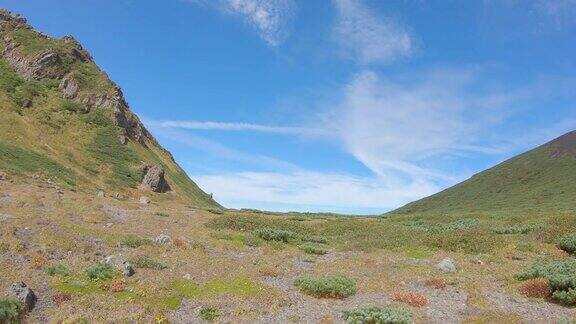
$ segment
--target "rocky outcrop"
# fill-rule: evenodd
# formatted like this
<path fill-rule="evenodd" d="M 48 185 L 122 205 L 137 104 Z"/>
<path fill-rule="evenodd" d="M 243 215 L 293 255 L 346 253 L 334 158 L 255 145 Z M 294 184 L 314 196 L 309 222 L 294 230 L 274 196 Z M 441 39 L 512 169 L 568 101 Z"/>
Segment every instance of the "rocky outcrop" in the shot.
<path fill-rule="evenodd" d="M 47 48 L 36 54 L 26 54 L 22 49 L 22 44 L 18 44 L 14 39 L 6 35 L 1 35 L 5 46 L 1 56 L 16 70 L 19 75 L 28 80 L 60 79 L 59 89 L 65 99 L 74 100 L 83 104 L 88 112 L 94 109 L 113 109 L 116 124 L 125 130 L 125 135 L 131 140 L 144 144 L 146 139 L 156 144 L 155 140 L 145 128 L 137 116 L 132 113 L 120 88 L 108 79 L 111 90 L 101 92 L 83 91 L 81 83 L 76 80 L 71 72 L 75 63 L 90 63 L 95 65 L 91 56 L 73 36 L 66 36 L 60 40 L 67 45 L 66 49 L 55 50 L 51 48 Z M 0 32 L 17 29 L 31 29 L 24 19 L 6 11 L 0 10 Z M 46 35 L 36 32 L 36 37 L 48 39 Z"/>
<path fill-rule="evenodd" d="M 34 292 L 23 282 L 18 282 L 13 284 L 6 292 L 5 295 L 11 297 L 18 299 L 22 304 L 26 312 L 31 311 L 34 307 L 36 303 L 37 298 Z"/>
<path fill-rule="evenodd" d="M 164 177 L 165 173 L 164 167 L 160 165 L 154 165 L 150 166 L 146 166 L 144 170 L 144 177 L 141 184 L 141 189 L 148 190 L 161 193 L 169 191 L 170 187 Z"/>

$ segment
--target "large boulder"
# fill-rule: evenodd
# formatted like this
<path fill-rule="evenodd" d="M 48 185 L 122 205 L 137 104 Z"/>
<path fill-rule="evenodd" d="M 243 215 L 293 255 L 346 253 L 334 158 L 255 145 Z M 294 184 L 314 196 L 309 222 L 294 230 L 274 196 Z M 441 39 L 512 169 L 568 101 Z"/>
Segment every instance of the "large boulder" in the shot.
<path fill-rule="evenodd" d="M 21 302 L 23 306 L 25 311 L 31 311 L 34 307 L 36 303 L 37 298 L 34 292 L 23 282 L 19 282 L 12 284 L 10 288 L 6 291 L 5 296 L 12 297 L 17 299 Z"/>
<path fill-rule="evenodd" d="M 164 176 L 165 172 L 164 167 L 160 165 L 153 165 L 144 167 L 144 177 L 141 184 L 141 188 L 145 190 L 150 190 L 154 192 L 158 192 L 161 193 L 169 191 L 170 187 L 167 182 Z"/>
<path fill-rule="evenodd" d="M 123 275 L 128 277 L 133 275 L 136 273 L 135 272 L 131 264 L 126 260 L 122 254 L 116 254 L 107 257 L 104 262 L 112 266 L 113 266 L 123 273 Z"/>

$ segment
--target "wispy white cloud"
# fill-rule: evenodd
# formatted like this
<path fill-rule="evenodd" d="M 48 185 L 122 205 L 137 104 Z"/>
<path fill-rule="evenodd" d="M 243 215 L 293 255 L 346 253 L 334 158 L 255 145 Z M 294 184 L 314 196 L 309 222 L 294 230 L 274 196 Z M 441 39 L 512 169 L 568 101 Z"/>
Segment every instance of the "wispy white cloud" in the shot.
<path fill-rule="evenodd" d="M 265 40 L 270 46 L 278 46 L 282 44 L 289 35 L 289 24 L 295 12 L 296 8 L 295 0 L 186 0 L 193 3 L 215 7 L 225 13 L 240 17 L 257 31 L 261 38 Z"/>
<path fill-rule="evenodd" d="M 211 130 L 234 131 L 248 131 L 268 133 L 285 134 L 310 135 L 316 136 L 323 135 L 324 131 L 320 129 L 301 127 L 275 126 L 247 123 L 227 123 L 223 122 L 201 121 L 179 120 L 162 120 L 158 121 L 148 120 L 147 124 L 154 127 L 163 128 L 198 130 Z"/>
<path fill-rule="evenodd" d="M 555 25 L 557 29 L 561 29 L 566 23 L 574 23 L 574 17 L 576 14 L 576 0 L 536 0 L 535 7 L 539 12 L 553 19 Z"/>
<path fill-rule="evenodd" d="M 335 36 L 337 41 L 345 51 L 361 64 L 376 64 L 389 63 L 400 58 L 408 57 L 414 52 L 414 41 L 407 28 L 390 18 L 379 15 L 372 9 L 365 4 L 363 0 L 333 0 L 338 12 L 337 22 L 335 28 Z"/>

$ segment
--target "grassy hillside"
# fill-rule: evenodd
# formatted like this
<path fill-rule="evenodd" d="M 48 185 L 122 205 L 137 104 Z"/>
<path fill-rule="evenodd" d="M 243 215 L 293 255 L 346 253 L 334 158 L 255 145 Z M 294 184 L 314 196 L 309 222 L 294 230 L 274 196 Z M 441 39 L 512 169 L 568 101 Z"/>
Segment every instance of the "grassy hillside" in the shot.
<path fill-rule="evenodd" d="M 573 150 L 576 145 L 576 136 L 573 131 L 547 144 L 514 158 L 474 176 L 468 180 L 435 195 L 409 204 L 393 212 L 393 214 L 410 214 L 417 213 L 448 214 L 472 212 L 496 212 L 501 213 L 525 211 L 543 212 L 552 211 L 568 211 L 576 209 L 576 156 Z"/>
<path fill-rule="evenodd" d="M 2 12 L 3 18 L 0 35 L 0 115 L 0 170 L 25 180 L 31 176 L 53 181 L 69 189 L 94 192 L 99 188 L 111 193 L 133 196 L 138 195 L 137 188 L 142 178 L 143 167 L 147 164 L 162 164 L 166 170 L 166 177 L 173 191 L 163 196 L 179 199 L 192 206 L 209 208 L 220 207 L 191 180 L 172 158 L 143 127 L 136 116 L 129 111 L 117 86 L 98 67 L 78 43 L 70 38 L 52 39 L 38 33 L 25 24 Z M 119 139 L 122 135 L 129 137 L 132 130 L 119 123 L 119 116 L 128 120 L 126 124 L 140 132 L 143 136 L 131 138 L 124 146 Z M 63 79 L 73 80 L 78 89 L 70 99 L 66 99 L 62 86 Z M 46 53 L 54 53 L 58 57 L 53 64 L 44 63 L 40 58 Z M 26 73 L 40 67 L 42 72 L 31 76 Z M 125 111 L 119 111 L 117 101 L 126 105 Z"/>

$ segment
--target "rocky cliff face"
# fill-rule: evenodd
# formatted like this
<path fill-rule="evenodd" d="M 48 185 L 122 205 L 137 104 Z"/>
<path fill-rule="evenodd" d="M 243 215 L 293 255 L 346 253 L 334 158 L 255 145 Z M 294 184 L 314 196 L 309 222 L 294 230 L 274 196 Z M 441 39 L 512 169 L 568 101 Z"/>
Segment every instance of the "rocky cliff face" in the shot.
<path fill-rule="evenodd" d="M 96 109 L 113 109 L 116 124 L 125 130 L 125 135 L 130 139 L 139 143 L 144 144 L 146 140 L 157 143 L 140 121 L 138 117 L 131 112 L 120 88 L 107 78 L 98 81 L 98 86 L 94 87 L 75 71 L 74 67 L 81 66 L 96 69 L 101 75 L 106 75 L 98 69 L 91 56 L 73 37 L 67 36 L 60 40 L 54 40 L 43 34 L 34 31 L 24 18 L 14 15 L 7 11 L 0 9 L 0 34 L 3 47 L 1 55 L 17 72 L 20 76 L 27 80 L 35 80 L 54 79 L 60 81 L 59 89 L 65 99 L 72 99 L 84 105 L 86 112 Z M 31 35 L 37 38 L 35 42 L 45 43 L 47 47 L 39 50 L 27 48 L 27 44 L 22 40 Z"/>

